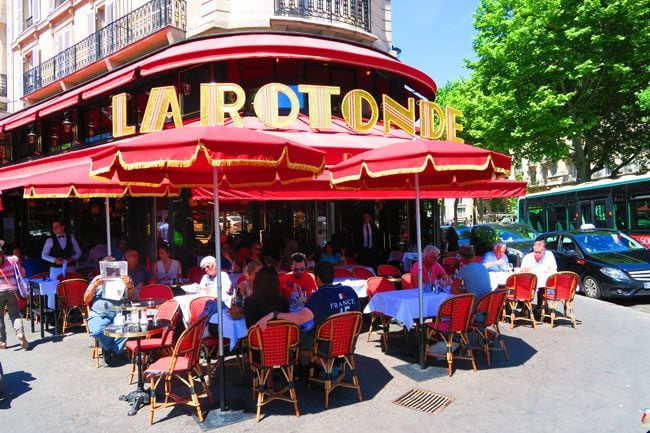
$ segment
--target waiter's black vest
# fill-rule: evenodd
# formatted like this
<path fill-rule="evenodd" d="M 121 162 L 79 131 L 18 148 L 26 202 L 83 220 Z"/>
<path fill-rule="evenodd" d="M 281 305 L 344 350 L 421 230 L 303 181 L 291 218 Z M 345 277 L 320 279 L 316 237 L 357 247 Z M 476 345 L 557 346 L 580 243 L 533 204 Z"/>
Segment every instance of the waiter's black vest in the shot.
<path fill-rule="evenodd" d="M 65 259 L 72 257 L 74 253 L 72 242 L 70 236 L 66 234 L 64 239 L 61 240 L 65 240 L 65 248 L 61 248 L 59 241 L 55 233 L 51 235 L 52 241 L 52 247 L 49 254 L 50 255 L 56 258 L 60 258 Z M 62 267 L 62 265 L 52 263 L 50 267 Z"/>

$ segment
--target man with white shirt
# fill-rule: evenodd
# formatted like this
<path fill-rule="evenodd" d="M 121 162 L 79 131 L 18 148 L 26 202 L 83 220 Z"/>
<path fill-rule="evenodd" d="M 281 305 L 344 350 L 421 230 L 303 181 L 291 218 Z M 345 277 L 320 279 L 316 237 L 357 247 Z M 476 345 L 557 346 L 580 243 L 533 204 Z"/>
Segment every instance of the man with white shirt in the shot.
<path fill-rule="evenodd" d="M 557 265 L 554 254 L 545 250 L 545 242 L 541 240 L 533 243 L 533 251 L 525 255 L 522 260 L 521 267 L 521 272 L 530 272 L 536 274 L 538 279 L 537 284 L 538 288 L 537 293 L 537 309 L 541 308 L 541 302 L 544 291 L 547 278 L 551 274 L 557 272 Z"/>
<path fill-rule="evenodd" d="M 59 219 L 52 222 L 52 235 L 46 240 L 42 250 L 42 259 L 50 263 L 50 277 L 54 278 L 63 273 L 65 268 L 69 271 L 73 271 L 75 264 L 81 256 L 81 250 L 74 236 L 66 233 L 65 227 Z"/>

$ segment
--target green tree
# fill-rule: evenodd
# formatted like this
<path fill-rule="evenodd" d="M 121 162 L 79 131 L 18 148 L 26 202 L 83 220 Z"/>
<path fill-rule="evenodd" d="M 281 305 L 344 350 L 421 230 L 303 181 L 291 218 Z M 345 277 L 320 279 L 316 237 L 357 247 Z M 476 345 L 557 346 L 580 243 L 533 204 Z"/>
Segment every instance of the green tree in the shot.
<path fill-rule="evenodd" d="M 650 0 L 483 0 L 475 15 L 475 26 L 479 32 L 473 44 L 478 59 L 467 64 L 474 70 L 471 78 L 465 82 L 448 85 L 444 96 L 464 112 L 465 131 L 461 134 L 467 142 L 522 157 L 534 162 L 547 158 L 552 160 L 571 159 L 576 163 L 578 182 L 589 180 L 594 172 L 606 167 L 615 175 L 623 165 L 633 160 L 644 160 L 650 155 L 650 129 L 647 121 L 650 105 Z"/>

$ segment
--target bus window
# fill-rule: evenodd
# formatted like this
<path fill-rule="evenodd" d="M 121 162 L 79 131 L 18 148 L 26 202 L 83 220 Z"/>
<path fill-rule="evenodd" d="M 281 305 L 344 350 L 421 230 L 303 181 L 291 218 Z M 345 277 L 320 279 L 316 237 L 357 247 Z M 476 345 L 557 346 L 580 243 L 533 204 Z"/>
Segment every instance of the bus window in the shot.
<path fill-rule="evenodd" d="M 594 215 L 594 225 L 598 228 L 607 228 L 606 206 L 604 201 L 594 201 L 594 205 L 593 209 Z"/>
<path fill-rule="evenodd" d="M 626 202 L 618 202 L 614 204 L 615 219 L 614 217 L 615 228 L 622 231 L 628 231 L 628 219 L 626 206 Z"/>
<path fill-rule="evenodd" d="M 634 229 L 646 230 L 650 229 L 650 207 L 646 200 L 635 200 L 630 202 L 630 208 L 632 221 L 631 222 L 631 228 Z"/>
<path fill-rule="evenodd" d="M 536 228 L 538 232 L 547 232 L 546 228 L 544 215 L 544 211 L 543 207 L 541 203 L 533 203 L 529 202 L 528 207 L 528 218 L 525 222 L 526 222 L 532 227 Z"/>
<path fill-rule="evenodd" d="M 548 207 L 547 216 L 549 230 L 550 229 L 558 231 L 562 231 L 566 225 L 566 213 L 567 211 L 565 206 L 560 207 L 558 206 Z"/>

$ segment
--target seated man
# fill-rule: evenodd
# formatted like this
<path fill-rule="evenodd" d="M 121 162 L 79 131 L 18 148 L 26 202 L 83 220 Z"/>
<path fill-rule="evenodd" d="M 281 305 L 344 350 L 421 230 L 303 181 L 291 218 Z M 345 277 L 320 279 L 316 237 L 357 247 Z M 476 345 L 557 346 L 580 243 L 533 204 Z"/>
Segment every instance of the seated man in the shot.
<path fill-rule="evenodd" d="M 545 290 L 546 280 L 550 274 L 557 272 L 557 264 L 554 256 L 552 252 L 546 251 L 544 241 L 540 240 L 533 243 L 533 251 L 526 254 L 522 260 L 521 267 L 521 272 L 530 272 L 537 275 L 537 309 L 541 308 L 542 298 Z"/>
<path fill-rule="evenodd" d="M 506 244 L 501 241 L 494 243 L 493 252 L 487 252 L 483 257 L 482 263 L 486 267 L 489 272 L 510 272 L 509 261 L 508 256 L 505 254 L 506 250 Z"/>
<path fill-rule="evenodd" d="M 300 288 L 303 288 L 306 296 L 310 297 L 318 288 L 316 281 L 313 275 L 307 272 L 306 271 L 306 258 L 304 254 L 300 253 L 293 253 L 290 258 L 291 264 L 291 272 L 280 276 L 280 293 L 289 300 L 291 298 L 294 285 L 300 293 Z"/>
<path fill-rule="evenodd" d="M 472 245 L 465 245 L 459 248 L 459 253 L 461 257 L 462 265 L 458 270 L 457 277 L 463 280 L 465 289 L 467 293 L 473 293 L 477 299 L 491 291 L 491 283 L 489 273 L 483 264 L 474 261 L 475 253 Z"/>
<path fill-rule="evenodd" d="M 130 276 L 135 289 L 135 297 L 138 298 L 140 290 L 143 286 L 148 284 L 152 277 L 152 276 L 148 269 L 143 265 L 139 263 L 139 253 L 133 249 L 127 249 L 125 255 L 128 266 L 128 275 Z"/>
<path fill-rule="evenodd" d="M 300 338 L 301 358 L 304 366 L 310 362 L 313 348 L 315 328 L 326 320 L 332 315 L 349 311 L 360 311 L 359 299 L 355 291 L 350 287 L 333 283 L 334 273 L 334 268 L 332 264 L 327 262 L 320 262 L 315 266 L 316 282 L 319 290 L 314 292 L 305 305 L 300 311 L 286 313 L 275 311 L 261 318 L 257 323 L 264 330 L 268 321 L 278 319 L 287 320 L 300 325 L 313 320 L 314 326 L 309 330 L 301 332 Z"/>
<path fill-rule="evenodd" d="M 109 366 L 114 366 L 126 361 L 121 355 L 127 340 L 126 338 L 115 338 L 104 335 L 103 331 L 108 324 L 112 324 L 117 312 L 115 305 L 127 300 L 132 300 L 135 295 L 135 289 L 129 275 L 122 275 L 122 282 L 126 288 L 121 299 L 114 299 L 107 297 L 106 283 L 101 275 L 97 275 L 90 283 L 84 294 L 84 303 L 91 305 L 91 310 L 88 319 L 88 327 L 90 331 L 90 335 L 96 339 L 102 348 L 105 362 Z M 115 261 L 114 257 L 108 256 L 102 260 L 109 261 Z"/>

